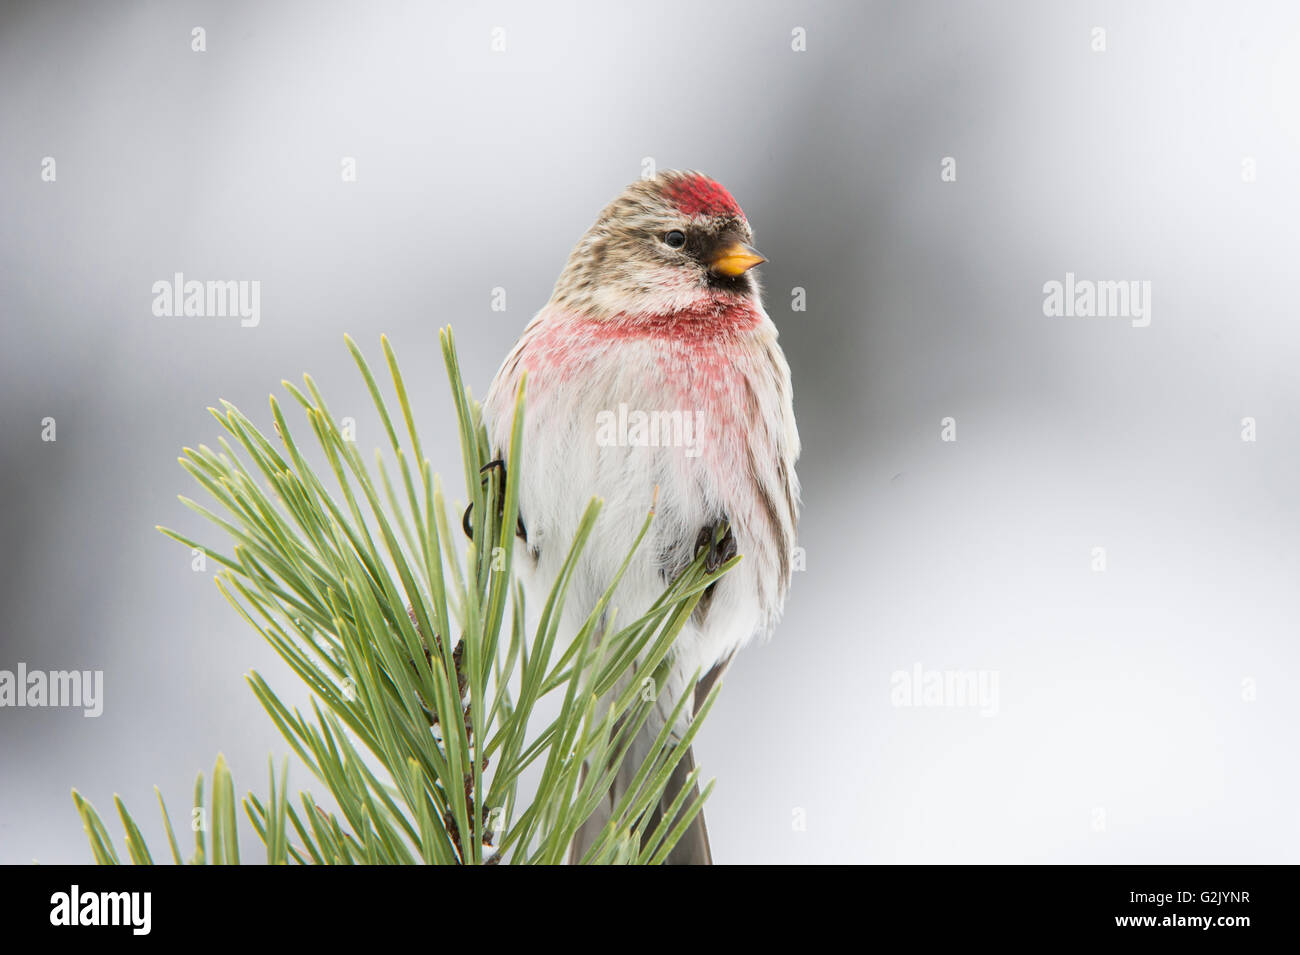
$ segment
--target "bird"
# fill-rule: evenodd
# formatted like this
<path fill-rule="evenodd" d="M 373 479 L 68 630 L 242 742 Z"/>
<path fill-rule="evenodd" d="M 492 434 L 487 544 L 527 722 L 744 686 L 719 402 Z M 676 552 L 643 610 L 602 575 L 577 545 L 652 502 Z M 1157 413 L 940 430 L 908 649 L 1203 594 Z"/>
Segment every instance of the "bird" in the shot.
<path fill-rule="evenodd" d="M 607 205 L 573 248 L 545 305 L 533 317 L 495 375 L 483 405 L 490 443 L 500 457 L 508 456 L 517 388 L 526 373 L 517 548 L 527 601 L 542 602 L 559 573 L 590 499 L 604 500 L 595 528 L 573 574 L 562 623 L 572 634 L 590 614 L 622 565 L 651 507 L 655 516 L 610 602 L 621 622 L 637 620 L 705 547 L 710 570 L 737 553 L 741 560 L 711 586 L 674 642 L 651 715 L 630 747 L 606 798 L 573 838 L 569 861 L 578 861 L 596 838 L 682 694 L 695 693 L 670 732 L 679 740 L 697 706 L 743 645 L 773 634 L 790 586 L 801 495 L 795 465 L 800 453 L 789 367 L 753 269 L 767 260 L 753 247 L 753 231 L 739 204 L 719 182 L 699 171 L 664 170 L 633 183 Z M 707 828 L 701 812 L 666 859 L 669 864 L 713 864 Z M 695 764 L 689 750 L 679 764 L 658 812 L 665 812 Z"/>

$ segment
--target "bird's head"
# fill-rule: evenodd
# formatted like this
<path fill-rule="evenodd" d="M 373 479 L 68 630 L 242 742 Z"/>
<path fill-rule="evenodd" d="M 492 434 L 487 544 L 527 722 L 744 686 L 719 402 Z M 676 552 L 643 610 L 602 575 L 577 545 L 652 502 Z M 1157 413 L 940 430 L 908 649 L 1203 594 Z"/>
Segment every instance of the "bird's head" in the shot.
<path fill-rule="evenodd" d="M 607 206 L 570 255 L 553 293 L 552 304 L 599 318 L 619 314 L 668 314 L 713 304 L 720 308 L 758 295 L 758 287 L 750 269 L 766 260 L 752 246 L 752 232 L 743 211 L 725 188 L 712 179 L 698 172 L 663 171 L 652 179 L 635 182 Z"/>

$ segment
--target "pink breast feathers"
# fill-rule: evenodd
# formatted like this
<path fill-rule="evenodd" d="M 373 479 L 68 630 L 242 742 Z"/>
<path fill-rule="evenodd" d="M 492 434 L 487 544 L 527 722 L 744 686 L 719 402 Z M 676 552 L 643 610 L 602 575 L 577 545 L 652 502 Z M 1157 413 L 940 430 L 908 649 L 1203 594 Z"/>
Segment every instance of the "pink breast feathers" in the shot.
<path fill-rule="evenodd" d="M 570 315 L 557 316 L 543 325 L 524 351 L 521 363 L 529 369 L 532 391 L 546 379 L 591 385 L 606 378 L 601 366 L 648 361 L 653 369 L 650 378 L 661 395 L 648 410 L 671 411 L 683 409 L 699 414 L 698 439 L 709 463 L 733 460 L 743 440 L 753 392 L 747 381 L 755 374 L 756 350 L 747 342 L 761 317 L 747 302 L 728 308 L 704 307 L 667 316 L 627 315 L 604 319 L 591 319 Z M 646 401 L 644 394 L 602 396 L 614 406 L 624 400 L 639 408 Z"/>

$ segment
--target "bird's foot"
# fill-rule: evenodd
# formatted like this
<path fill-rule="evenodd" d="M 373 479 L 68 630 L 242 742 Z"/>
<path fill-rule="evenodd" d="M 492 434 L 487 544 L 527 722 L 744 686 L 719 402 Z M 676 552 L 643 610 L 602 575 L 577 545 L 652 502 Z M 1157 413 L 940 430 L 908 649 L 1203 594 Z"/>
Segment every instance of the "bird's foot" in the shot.
<path fill-rule="evenodd" d="M 506 465 L 504 459 L 496 459 L 481 467 L 479 473 L 487 476 L 492 469 L 499 468 L 501 473 L 501 481 L 502 493 L 497 496 L 496 503 L 496 510 L 498 518 L 503 516 L 505 499 L 504 490 L 506 479 Z M 473 536 L 473 528 L 471 520 L 473 506 L 472 501 L 464 511 L 462 518 L 462 528 L 466 536 L 472 540 Z M 517 517 L 516 526 L 516 536 L 526 541 L 527 537 L 526 529 L 521 518 Z"/>
<path fill-rule="evenodd" d="M 695 548 L 696 556 L 702 551 L 707 550 L 705 565 L 706 572 L 711 574 L 737 554 L 737 546 L 731 530 L 727 525 L 725 532 L 719 538 L 718 531 L 726 522 L 720 521 L 715 524 L 706 526 L 698 533 Z"/>

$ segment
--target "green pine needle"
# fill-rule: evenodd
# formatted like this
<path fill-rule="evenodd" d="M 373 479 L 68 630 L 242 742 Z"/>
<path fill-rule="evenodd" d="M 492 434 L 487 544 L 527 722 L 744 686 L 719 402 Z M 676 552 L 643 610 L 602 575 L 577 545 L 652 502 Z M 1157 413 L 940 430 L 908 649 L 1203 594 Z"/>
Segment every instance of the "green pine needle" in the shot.
<path fill-rule="evenodd" d="M 161 526 L 158 530 L 189 548 L 200 548 L 221 567 L 216 584 L 241 616 L 262 635 L 313 694 L 311 713 L 290 710 L 258 672 L 248 674 L 250 687 L 300 763 L 326 790 L 338 813 L 326 811 L 307 792 L 290 799 L 287 759 L 278 776 L 270 765 L 268 798 L 247 794 L 242 806 L 271 864 L 561 863 L 575 832 L 603 797 L 618 759 L 653 705 L 627 676 L 635 660 L 649 674 L 657 671 L 706 587 L 716 579 L 697 558 L 644 617 L 611 634 L 598 631 L 618 577 L 577 635 L 560 633 L 561 610 L 579 556 L 595 525 L 600 502 L 590 503 L 532 636 L 525 634 L 522 589 L 512 575 L 525 388 L 520 385 L 505 476 L 494 466 L 480 407 L 464 386 L 450 328 L 439 335 L 458 427 L 474 539 L 465 542 L 421 445 L 407 390 L 390 342 L 380 339 L 399 414 L 391 414 L 377 379 L 352 338 L 345 339 L 381 419 L 392 459 L 377 451 L 372 469 L 338 426 L 310 375 L 300 388 L 284 382 L 328 468 L 322 475 L 310 466 L 278 400 L 271 398 L 272 438 L 228 402 L 210 411 L 226 430 L 219 450 L 186 448 L 179 462 L 212 499 L 206 505 L 182 496 L 181 502 L 216 525 L 230 542 L 227 554 Z M 687 804 L 689 784 L 651 833 L 644 830 L 718 691 L 716 685 L 681 741 L 663 731 L 583 863 L 661 863 L 701 809 L 712 783 Z M 217 758 L 207 807 L 202 774 L 197 779 L 191 819 L 196 841 L 190 864 L 241 862 L 234 782 L 223 757 Z M 98 864 L 120 863 L 110 835 L 93 806 L 74 790 L 73 799 Z M 121 799 L 114 797 L 132 864 L 153 864 L 143 836 Z M 157 793 L 171 857 L 179 865 L 183 857 L 165 805 Z M 558 714 L 544 722 L 538 706 L 547 697 L 561 701 Z M 541 775 L 531 793 L 520 782 L 530 766 Z M 626 684 L 606 710 L 596 702 Z M 654 519 L 651 511 L 640 530 L 637 547 Z"/>

